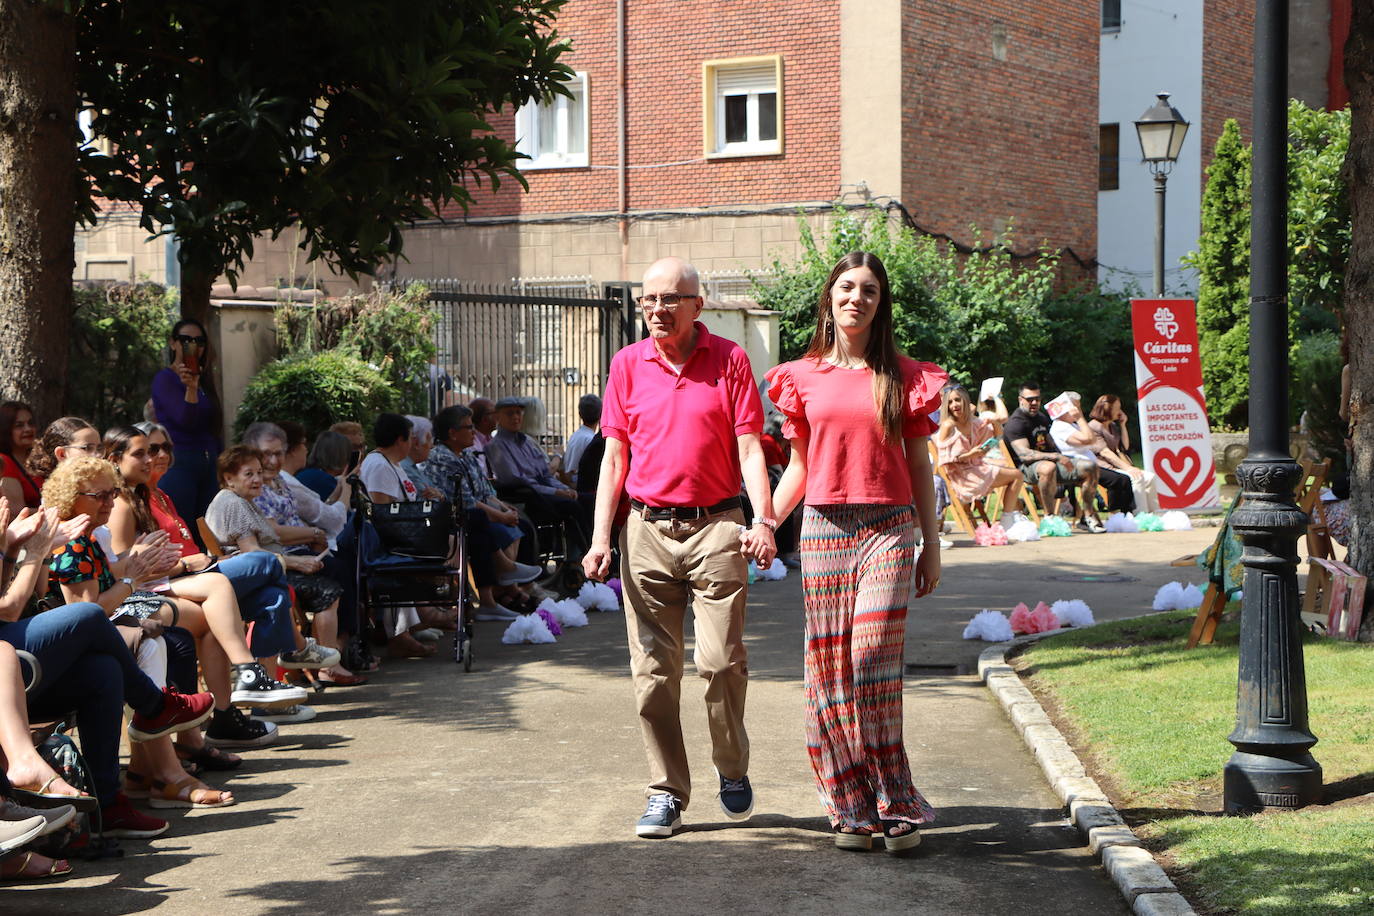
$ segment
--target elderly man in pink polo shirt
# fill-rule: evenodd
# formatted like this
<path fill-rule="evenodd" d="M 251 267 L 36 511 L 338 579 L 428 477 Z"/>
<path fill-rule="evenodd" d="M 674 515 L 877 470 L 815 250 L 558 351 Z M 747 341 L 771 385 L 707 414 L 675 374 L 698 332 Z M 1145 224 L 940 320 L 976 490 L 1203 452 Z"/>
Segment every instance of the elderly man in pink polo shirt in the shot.
<path fill-rule="evenodd" d="M 628 490 L 632 507 L 620 538 L 621 570 L 633 680 L 650 769 L 647 809 L 635 827 L 638 837 L 670 837 L 681 827 L 681 813 L 690 799 L 690 780 L 679 711 L 686 607 L 693 606 L 696 670 L 708 683 L 706 702 L 721 809 L 732 819 L 745 820 L 753 811 L 753 793 L 748 778 L 749 744 L 743 721 L 748 672 L 743 636 L 747 586 L 747 556 L 769 564 L 775 552 L 771 496 L 760 437 L 763 415 L 749 360 L 739 345 L 711 334 L 697 319 L 704 305 L 696 269 L 679 258 L 663 258 L 647 269 L 639 302 L 650 337 L 620 350 L 612 361 L 600 423 L 606 444 L 596 497 L 595 530 L 583 567 L 590 578 L 603 579 L 609 571 L 611 526 L 622 489 Z M 746 530 L 739 494 L 741 477 L 756 515 Z"/>

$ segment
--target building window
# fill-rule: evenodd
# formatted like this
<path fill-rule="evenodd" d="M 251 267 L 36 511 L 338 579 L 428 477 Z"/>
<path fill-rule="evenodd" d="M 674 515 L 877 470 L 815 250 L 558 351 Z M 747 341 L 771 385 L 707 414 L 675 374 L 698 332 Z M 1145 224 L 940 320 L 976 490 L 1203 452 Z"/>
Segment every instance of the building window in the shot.
<path fill-rule="evenodd" d="M 1102 23 L 1101 27 L 1103 32 L 1120 32 L 1122 23 L 1121 6 L 1121 0 L 1101 0 L 1101 17 Z"/>
<path fill-rule="evenodd" d="M 705 61 L 703 74 L 704 96 L 705 150 L 708 156 L 764 155 L 781 153 L 783 116 L 782 95 L 782 62 L 780 56 Z"/>
<path fill-rule="evenodd" d="M 517 150 L 531 158 L 518 160 L 518 166 L 523 170 L 550 168 L 584 167 L 588 165 L 588 111 L 587 74 L 577 71 L 565 85 L 570 94 L 528 103 L 520 108 L 516 115 Z"/>
<path fill-rule="evenodd" d="M 1119 189 L 1120 153 L 1119 148 L 1120 124 L 1099 124 L 1099 191 Z"/>

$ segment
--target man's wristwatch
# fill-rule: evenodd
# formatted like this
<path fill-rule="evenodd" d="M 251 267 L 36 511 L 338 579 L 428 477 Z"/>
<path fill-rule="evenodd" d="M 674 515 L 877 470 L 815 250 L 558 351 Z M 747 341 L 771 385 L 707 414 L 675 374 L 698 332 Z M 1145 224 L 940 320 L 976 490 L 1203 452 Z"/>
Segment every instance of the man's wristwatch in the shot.
<path fill-rule="evenodd" d="M 751 527 L 762 524 L 769 528 L 771 532 L 776 530 L 778 524 L 776 520 L 758 516 L 751 518 Z"/>

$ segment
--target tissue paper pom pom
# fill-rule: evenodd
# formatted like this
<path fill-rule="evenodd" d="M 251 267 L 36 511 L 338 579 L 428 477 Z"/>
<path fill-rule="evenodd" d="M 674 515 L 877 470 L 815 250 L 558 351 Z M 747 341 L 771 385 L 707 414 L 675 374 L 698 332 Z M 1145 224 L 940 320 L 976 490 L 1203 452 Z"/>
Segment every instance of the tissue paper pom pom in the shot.
<path fill-rule="evenodd" d="M 1023 542 L 1040 540 L 1040 533 L 1034 522 L 1023 516 L 1005 531 L 1009 541 L 1016 541 Z"/>
<path fill-rule="evenodd" d="M 1059 516 L 1047 516 L 1041 520 L 1039 532 L 1042 537 L 1066 537 L 1071 536 L 1071 530 L 1067 520 Z"/>
<path fill-rule="evenodd" d="M 767 569 L 760 569 L 754 560 L 750 561 L 751 570 L 757 579 L 762 580 L 780 580 L 786 577 L 787 570 L 785 565 L 779 559 L 775 558 Z"/>
<path fill-rule="evenodd" d="M 503 643 L 512 645 L 525 643 L 538 644 L 555 643 L 556 639 L 543 618 L 537 614 L 526 614 L 511 622 L 501 639 Z"/>
<path fill-rule="evenodd" d="M 1135 519 L 1139 530 L 1143 532 L 1156 532 L 1164 530 L 1162 521 L 1160 517 L 1154 514 L 1146 512 L 1138 514 Z"/>
<path fill-rule="evenodd" d="M 1008 543 L 1007 531 L 999 524 L 990 525 L 984 522 L 979 524 L 975 530 L 974 537 L 975 543 L 981 546 L 1002 546 Z"/>
<path fill-rule="evenodd" d="M 605 583 L 589 582 L 584 582 L 579 591 L 575 600 L 586 610 L 613 611 L 620 610 L 620 603 L 614 592 Z"/>
<path fill-rule="evenodd" d="M 562 629 L 553 613 L 546 608 L 538 607 L 535 612 L 544 622 L 552 635 L 556 637 L 562 634 Z"/>
<path fill-rule="evenodd" d="M 1030 615 L 1030 623 L 1035 628 L 1029 632 L 1049 632 L 1060 628 L 1059 620 L 1047 604 L 1040 601 Z"/>
<path fill-rule="evenodd" d="M 605 585 L 615 593 L 618 599 L 623 599 L 622 584 L 621 579 L 617 577 L 606 580 Z"/>
<path fill-rule="evenodd" d="M 1134 533 L 1140 530 L 1139 526 L 1134 516 L 1129 513 L 1115 512 L 1105 522 L 1106 531 L 1110 533 Z"/>
<path fill-rule="evenodd" d="M 580 603 L 573 599 L 566 599 L 559 601 L 546 598 L 537 605 L 536 612 L 542 614 L 547 611 L 561 627 L 579 627 L 588 625 L 586 614 Z"/>
<path fill-rule="evenodd" d="M 1095 623 L 1091 609 L 1084 601 L 1077 599 L 1055 601 L 1051 607 L 1061 626 L 1086 627 Z"/>
<path fill-rule="evenodd" d="M 1160 588 L 1157 592 L 1152 607 L 1157 611 L 1188 609 L 1200 607 L 1204 597 L 1203 591 L 1197 586 L 1189 584 L 1185 586 L 1182 582 L 1170 582 Z"/>
<path fill-rule="evenodd" d="M 999 612 L 984 609 L 972 618 L 963 632 L 963 639 L 978 639 L 991 642 L 1001 642 L 1011 640 L 1014 635 L 1012 628 L 1005 615 Z"/>
<path fill-rule="evenodd" d="M 1190 530 L 1192 527 L 1191 522 L 1186 513 L 1180 511 L 1174 510 L 1165 513 L 1162 518 L 1163 529 L 1172 531 L 1181 530 Z"/>
<path fill-rule="evenodd" d="M 1014 608 L 1010 616 L 1010 625 L 1015 633 L 1028 633 L 1033 632 L 1030 621 L 1031 613 L 1026 604 L 1023 602 L 1017 604 Z"/>

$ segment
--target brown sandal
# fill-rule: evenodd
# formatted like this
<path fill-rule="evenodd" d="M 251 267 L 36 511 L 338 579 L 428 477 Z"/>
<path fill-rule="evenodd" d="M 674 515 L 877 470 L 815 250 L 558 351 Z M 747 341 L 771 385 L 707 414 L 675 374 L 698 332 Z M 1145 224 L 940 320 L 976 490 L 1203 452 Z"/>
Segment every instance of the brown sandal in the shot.
<path fill-rule="evenodd" d="M 66 859 L 51 859 L 50 864 L 45 871 L 32 869 L 31 865 L 36 854 L 26 850 L 21 856 L 12 856 L 0 862 L 0 883 L 20 883 L 63 876 L 71 873 L 73 869 Z M 11 872 L 3 868 L 16 859 L 19 859 L 19 867 Z"/>
<path fill-rule="evenodd" d="M 168 783 L 158 780 L 152 780 L 152 790 L 149 795 L 149 805 L 153 808 L 218 808 L 234 805 L 236 801 L 229 792 L 209 788 L 191 777 L 172 783 Z M 201 793 L 201 798 L 197 798 L 195 793 Z"/>

